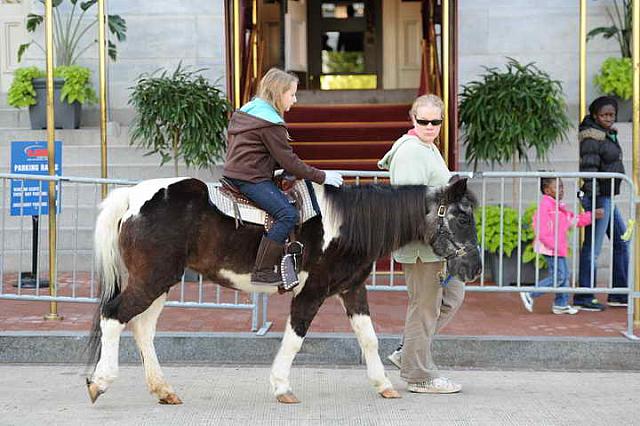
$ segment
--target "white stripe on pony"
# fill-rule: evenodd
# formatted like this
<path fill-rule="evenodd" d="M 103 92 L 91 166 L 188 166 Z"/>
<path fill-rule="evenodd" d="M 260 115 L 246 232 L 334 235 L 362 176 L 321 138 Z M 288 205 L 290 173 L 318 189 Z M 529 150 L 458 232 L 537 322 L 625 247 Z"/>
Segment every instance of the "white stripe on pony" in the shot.
<path fill-rule="evenodd" d="M 291 317 L 289 316 L 280 348 L 274 360 L 271 371 L 270 380 L 272 385 L 272 389 L 276 397 L 287 395 L 293 396 L 289 381 L 291 366 L 296 355 L 300 350 L 304 339 L 297 335 L 291 326 Z M 288 401 L 291 402 L 298 402 L 296 401 Z"/>
<path fill-rule="evenodd" d="M 118 375 L 119 343 L 121 334 L 125 327 L 125 325 L 114 319 L 107 319 L 102 317 L 100 323 L 102 333 L 101 342 L 101 351 L 100 358 L 92 377 L 91 382 L 98 386 L 100 393 L 104 393 L 112 382 L 116 379 Z"/>
<path fill-rule="evenodd" d="M 323 185 L 314 184 L 313 186 L 322 216 L 322 222 L 324 234 L 323 235 L 323 244 L 322 251 L 326 250 L 331 241 L 338 238 L 342 219 L 338 218 L 335 212 L 329 208 L 329 204 L 325 201 L 325 190 Z"/>
<path fill-rule="evenodd" d="M 158 361 L 153 341 L 156 331 L 157 320 L 163 308 L 167 297 L 166 292 L 159 297 L 142 313 L 133 318 L 130 323 L 136 343 L 138 347 L 145 372 L 146 381 L 150 392 L 158 397 L 161 402 L 165 402 L 172 401 L 173 404 L 181 402 L 170 385 L 165 379 Z"/>
<path fill-rule="evenodd" d="M 121 274 L 119 270 L 120 262 L 120 257 L 118 245 L 119 229 L 118 224 L 129 207 L 129 195 L 131 188 L 123 187 L 111 191 L 108 196 L 100 205 L 100 212 L 97 218 L 94 239 L 94 248 L 98 273 L 101 278 L 101 305 L 109 301 L 113 296 L 116 284 Z"/>
<path fill-rule="evenodd" d="M 180 181 L 190 179 L 190 177 L 178 177 L 172 178 L 154 179 L 142 182 L 130 188 L 129 204 L 129 208 L 123 218 L 123 222 L 129 218 L 129 217 L 137 215 L 144 204 L 151 199 L 159 190 L 167 188 L 172 184 Z"/>
<path fill-rule="evenodd" d="M 349 319 L 353 330 L 356 336 L 364 356 L 367 367 L 367 374 L 376 391 L 380 393 L 387 389 L 392 389 L 393 386 L 385 374 L 384 368 L 378 352 L 378 340 L 374 330 L 370 316 L 360 314 L 356 314 Z"/>

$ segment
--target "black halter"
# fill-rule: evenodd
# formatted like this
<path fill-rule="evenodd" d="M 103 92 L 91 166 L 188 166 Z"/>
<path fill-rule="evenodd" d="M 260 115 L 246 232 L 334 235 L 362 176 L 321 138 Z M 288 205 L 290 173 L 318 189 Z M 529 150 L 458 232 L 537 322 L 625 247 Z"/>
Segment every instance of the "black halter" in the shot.
<path fill-rule="evenodd" d="M 455 251 L 447 256 L 443 256 L 445 260 L 450 261 L 448 260 L 465 255 L 467 252 L 463 245 L 461 248 L 452 238 L 451 233 L 444 231 L 445 224 L 444 220 L 446 213 L 446 205 L 442 204 L 438 207 L 437 215 L 438 217 L 438 229 L 437 233 L 443 236 L 447 241 L 451 243 L 455 249 Z"/>

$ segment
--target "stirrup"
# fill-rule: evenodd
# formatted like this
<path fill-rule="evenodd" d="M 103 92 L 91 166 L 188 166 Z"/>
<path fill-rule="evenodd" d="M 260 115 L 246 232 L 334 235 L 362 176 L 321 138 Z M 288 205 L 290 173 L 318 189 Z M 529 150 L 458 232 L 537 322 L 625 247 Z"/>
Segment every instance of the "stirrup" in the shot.
<path fill-rule="evenodd" d="M 280 288 L 284 291 L 290 291 L 299 284 L 299 281 L 296 270 L 295 254 L 287 254 L 283 256 L 281 261 L 280 270 L 282 278 L 282 285 L 278 288 Z"/>

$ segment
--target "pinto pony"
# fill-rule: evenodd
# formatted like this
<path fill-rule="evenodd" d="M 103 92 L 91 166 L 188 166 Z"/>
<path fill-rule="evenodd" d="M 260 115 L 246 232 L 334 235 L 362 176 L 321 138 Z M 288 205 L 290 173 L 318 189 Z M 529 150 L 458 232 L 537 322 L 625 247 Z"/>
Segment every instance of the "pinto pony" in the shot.
<path fill-rule="evenodd" d="M 93 403 L 117 377 L 119 339 L 125 325 L 130 325 L 143 362 L 148 388 L 163 404 L 180 404 L 181 400 L 163 376 L 153 345 L 156 324 L 170 288 L 179 281 L 186 266 L 197 271 L 210 280 L 225 287 L 250 292 L 276 292 L 276 287 L 251 286 L 250 276 L 263 227 L 248 224 L 237 229 L 234 218 L 223 215 L 210 201 L 206 184 L 194 178 L 151 179 L 132 187 L 115 189 L 102 203 L 95 230 L 95 244 L 101 287 L 101 298 L 90 341 L 91 365 L 98 358 L 94 373 L 86 380 L 90 397 Z M 299 276 L 300 284 L 296 287 L 282 343 L 273 363 L 270 378 L 274 394 L 278 401 L 286 403 L 298 402 L 289 384 L 290 368 L 314 317 L 325 300 L 332 295 L 340 298 L 365 356 L 368 376 L 377 392 L 387 398 L 400 397 L 386 376 L 378 351 L 378 341 L 371 321 L 366 295 L 365 281 L 375 260 L 412 241 L 420 240 L 431 244 L 436 254 L 446 259 L 448 273 L 467 282 L 477 277 L 481 269 L 473 213 L 475 198 L 467 189 L 466 180 L 462 179 L 438 190 L 424 186 L 394 186 L 377 184 L 336 188 L 314 185 L 321 214 L 303 223 L 296 236 L 304 246 Z"/>

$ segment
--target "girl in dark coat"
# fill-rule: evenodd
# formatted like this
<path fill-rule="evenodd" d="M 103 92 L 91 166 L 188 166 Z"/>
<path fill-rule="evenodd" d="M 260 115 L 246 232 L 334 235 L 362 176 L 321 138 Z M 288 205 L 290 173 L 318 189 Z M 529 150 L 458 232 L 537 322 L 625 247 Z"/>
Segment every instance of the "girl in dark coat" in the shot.
<path fill-rule="evenodd" d="M 228 149 L 223 171 L 223 176 L 234 184 L 244 195 L 271 215 L 275 222 L 269 231 L 263 236 L 259 246 L 251 279 L 253 285 L 285 286 L 285 289 L 290 289 L 297 284 L 297 277 L 289 277 L 290 282 L 283 283 L 280 265 L 286 240 L 298 221 L 298 212 L 272 181 L 274 170 L 281 168 L 301 179 L 307 179 L 319 184 L 332 185 L 338 187 L 342 185 L 342 177 L 339 172 L 331 170 L 319 170 L 304 163 L 293 151 L 288 139 L 288 132 L 283 117 L 295 102 L 298 80 L 295 76 L 273 67 L 265 74 L 260 83 L 256 97 L 233 114 L 230 121 L 228 131 Z"/>
<path fill-rule="evenodd" d="M 582 188 L 584 194 L 581 198 L 582 205 L 587 212 L 597 208 L 603 209 L 604 217 L 595 221 L 595 237 L 592 241 L 592 225 L 586 227 L 584 243 L 580 253 L 580 264 L 579 283 L 580 287 L 594 287 L 597 280 L 597 260 L 601 250 L 605 233 L 613 243 L 613 287 L 627 287 L 627 277 L 629 261 L 628 243 L 620 238 L 626 231 L 625 222 L 617 206 L 611 212 L 611 205 L 614 196 L 619 194 L 621 179 L 608 179 L 585 179 Z M 617 112 L 617 102 L 613 97 L 603 96 L 593 101 L 589 107 L 590 114 L 584 118 L 579 128 L 580 158 L 580 172 L 594 172 L 625 173 L 622 158 L 622 150 L 617 137 L 617 130 L 613 128 Z M 575 294 L 574 305 L 582 310 L 601 311 L 605 308 L 592 294 Z M 627 306 L 627 295 L 608 295 L 608 306 Z M 610 227 L 610 220 L 613 220 L 613 236 Z M 592 206 L 594 193 L 596 206 Z"/>

